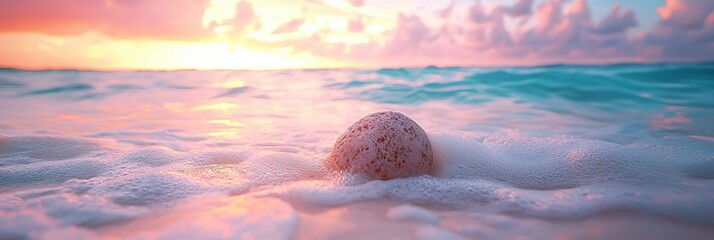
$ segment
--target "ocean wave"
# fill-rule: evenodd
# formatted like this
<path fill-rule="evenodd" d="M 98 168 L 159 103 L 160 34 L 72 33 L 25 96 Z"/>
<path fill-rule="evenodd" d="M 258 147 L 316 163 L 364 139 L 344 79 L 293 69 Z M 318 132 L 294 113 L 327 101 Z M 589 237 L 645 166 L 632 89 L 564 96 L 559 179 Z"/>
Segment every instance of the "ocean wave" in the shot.
<path fill-rule="evenodd" d="M 563 229 L 589 228 L 595 222 L 610 229 L 624 221 L 623 228 L 662 226 L 658 231 L 678 230 L 680 235 L 706 236 L 711 230 L 713 215 L 714 144 L 713 63 L 696 64 L 629 64 L 594 66 L 553 65 L 549 66 L 480 68 L 476 67 L 352 70 L 106 72 L 102 71 L 29 71 L 0 69 L 2 109 L 0 132 L 0 238 L 220 238 L 241 238 L 245 233 L 275 240 L 308 235 L 326 239 L 359 223 L 361 228 L 411 229 L 415 237 L 483 237 L 499 239 L 540 233 L 543 238 L 552 238 Z M 426 129 L 432 143 L 436 167 L 429 175 L 385 181 L 368 181 L 361 176 L 328 171 L 322 164 L 339 134 L 353 122 L 368 113 L 387 110 L 402 111 Z M 607 217 L 630 213 L 629 217 Z"/>

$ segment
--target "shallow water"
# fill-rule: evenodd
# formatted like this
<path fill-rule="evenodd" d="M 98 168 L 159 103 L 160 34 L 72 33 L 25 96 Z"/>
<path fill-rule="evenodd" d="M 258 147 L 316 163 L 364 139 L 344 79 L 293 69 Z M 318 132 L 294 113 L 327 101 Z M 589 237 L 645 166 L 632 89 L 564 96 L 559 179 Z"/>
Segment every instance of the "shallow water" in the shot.
<path fill-rule="evenodd" d="M 705 238 L 714 234 L 714 110 L 714 63 L 692 64 L 637 64 L 594 66 L 558 66 L 496 68 L 435 68 L 352 70 L 114 72 L 65 70 L 48 72 L 0 69 L 0 239 L 9 238 L 187 238 L 319 239 L 324 238 L 416 238 L 420 239 L 481 238 Z M 329 173 L 321 164 L 337 138 L 351 123 L 370 113 L 385 110 L 401 111 L 421 125 L 431 138 L 438 167 L 432 176 L 366 182 L 359 177 Z"/>

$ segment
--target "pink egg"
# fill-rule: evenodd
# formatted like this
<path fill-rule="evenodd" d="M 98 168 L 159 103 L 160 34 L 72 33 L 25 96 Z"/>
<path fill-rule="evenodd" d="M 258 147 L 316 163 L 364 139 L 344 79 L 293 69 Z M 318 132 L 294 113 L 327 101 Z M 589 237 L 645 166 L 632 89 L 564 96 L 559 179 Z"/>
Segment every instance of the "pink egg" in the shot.
<path fill-rule="evenodd" d="M 370 114 L 352 125 L 338 138 L 326 163 L 328 170 L 335 171 L 363 174 L 370 179 L 377 179 L 384 180 L 416 176 L 429 173 L 433 164 L 433 157 L 431 144 L 425 131 L 415 122 L 406 116 L 397 112 L 388 111 Z"/>

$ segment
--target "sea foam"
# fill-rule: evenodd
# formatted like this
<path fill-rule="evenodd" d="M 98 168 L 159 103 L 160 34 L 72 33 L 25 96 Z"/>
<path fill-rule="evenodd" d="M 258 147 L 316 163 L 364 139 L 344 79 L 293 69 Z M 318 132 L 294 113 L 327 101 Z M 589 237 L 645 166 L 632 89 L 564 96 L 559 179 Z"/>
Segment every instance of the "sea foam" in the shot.
<path fill-rule="evenodd" d="M 648 139 L 625 145 L 596 140 L 564 137 L 535 138 L 512 135 L 492 135 L 479 139 L 433 134 L 431 138 L 437 168 L 429 175 L 385 181 L 372 181 L 328 172 L 323 165 L 325 154 L 303 155 L 288 151 L 251 149 L 247 148 L 180 151 L 159 147 L 150 147 L 122 152 L 93 139 L 44 136 L 0 136 L 0 185 L 1 237 L 42 238 L 49 236 L 96 237 L 94 229 L 123 223 L 136 224 L 147 221 L 160 225 L 151 236 L 167 237 L 192 236 L 240 237 L 248 235 L 282 239 L 294 236 L 297 222 L 296 210 L 290 204 L 306 204 L 329 207 L 380 199 L 388 199 L 410 204 L 390 209 L 386 214 L 388 219 L 433 224 L 439 222 L 438 216 L 422 208 L 510 214 L 559 219 L 581 219 L 608 211 L 628 210 L 663 216 L 685 222 L 708 225 L 712 224 L 714 194 L 711 180 L 714 149 L 711 142 L 688 138 L 683 146 L 682 140 Z M 435 227 L 420 227 L 416 237 L 452 236 L 450 231 Z M 121 233 L 133 238 L 147 237 L 148 231 L 134 234 Z M 169 222 L 162 221 L 162 216 L 173 216 L 178 220 Z M 202 221 L 213 222 L 215 226 L 205 227 Z M 50 157 L 60 151 L 59 159 Z M 214 235 L 224 230 L 226 235 Z"/>

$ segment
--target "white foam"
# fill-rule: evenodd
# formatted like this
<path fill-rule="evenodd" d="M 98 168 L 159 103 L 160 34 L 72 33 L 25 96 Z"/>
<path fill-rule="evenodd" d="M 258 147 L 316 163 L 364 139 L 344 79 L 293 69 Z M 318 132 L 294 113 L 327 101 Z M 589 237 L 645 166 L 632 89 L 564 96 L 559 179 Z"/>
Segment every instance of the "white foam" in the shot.
<path fill-rule="evenodd" d="M 388 210 L 387 214 L 387 218 L 394 220 L 403 221 L 413 221 L 425 223 L 430 224 L 437 224 L 439 221 L 439 216 L 431 211 L 416 206 L 410 205 L 400 205 L 402 206 L 395 207 Z"/>
<path fill-rule="evenodd" d="M 447 135 L 430 135 L 435 162 L 435 165 L 432 174 L 438 176 L 449 178 L 474 178 L 501 175 L 506 171 L 499 164 L 497 157 L 492 151 L 479 141 L 461 137 L 455 137 Z"/>
<path fill-rule="evenodd" d="M 58 184 L 71 179 L 87 179 L 97 176 L 106 171 L 108 167 L 106 163 L 102 161 L 94 159 L 80 159 L 72 159 L 59 162 L 38 162 L 30 164 L 25 164 L 13 166 L 0 167 L 0 190 L 14 188 L 50 184 Z"/>
<path fill-rule="evenodd" d="M 26 210 L 19 212 L 6 212 L 0 211 L 1 216 L 0 221 L 0 239 L 89 239 L 96 238 L 96 235 L 79 227 L 68 225 L 60 225 L 53 219 L 36 210 Z"/>
<path fill-rule="evenodd" d="M 199 194 L 203 192 L 201 186 L 181 177 L 168 174 L 149 173 L 134 177 L 126 178 L 114 181 L 110 181 L 97 186 L 87 193 L 107 196 L 113 203 L 126 206 L 145 206 L 157 204 L 172 203 L 187 197 Z"/>
<path fill-rule="evenodd" d="M 83 227 L 95 227 L 104 226 L 115 223 L 121 223 L 132 219 L 146 213 L 146 210 L 140 209 L 125 208 L 112 203 L 102 196 L 92 195 L 78 195 L 63 193 L 49 195 L 40 198 L 26 199 L 25 206 L 31 209 L 40 210 L 45 214 L 63 225 L 69 225 Z"/>
<path fill-rule="evenodd" d="M 148 147 L 148 148 L 137 150 L 126 153 L 120 161 L 124 163 L 136 163 L 154 167 L 162 166 L 176 162 L 178 160 L 179 153 L 171 149 L 163 147 Z"/>
<path fill-rule="evenodd" d="M 212 196 L 240 195 L 252 199 L 240 204 L 261 204 L 264 196 L 281 198 L 289 202 L 331 206 L 378 199 L 391 199 L 407 204 L 387 211 L 387 219 L 433 224 L 441 221 L 438 214 L 411 205 L 466 212 L 507 213 L 526 216 L 567 219 L 579 219 L 614 210 L 632 210 L 689 223 L 714 225 L 714 208 L 709 207 L 714 200 L 714 143 L 693 139 L 644 139 L 627 146 L 595 140 L 564 138 L 529 138 L 517 136 L 490 136 L 477 140 L 446 135 L 431 135 L 437 169 L 431 175 L 385 181 L 366 181 L 358 176 L 331 174 L 322 165 L 323 154 L 314 154 L 266 151 L 255 149 L 207 149 L 185 152 L 157 147 L 142 148 L 120 153 L 92 139 L 38 136 L 26 137 L 2 136 L 0 142 L 0 238 L 45 238 L 49 236 L 92 238 L 98 236 L 92 229 L 153 218 L 163 212 L 184 211 L 185 215 L 225 223 L 232 227 L 227 236 L 238 237 L 257 229 L 259 236 L 289 238 L 295 228 L 294 208 L 279 200 L 266 200 L 266 207 L 277 208 L 264 214 L 250 211 L 221 215 L 226 206 L 239 207 L 238 203 Z M 158 236 L 167 238 L 194 232 L 222 238 L 215 231 L 228 228 L 200 228 L 201 221 L 186 218 L 171 225 L 163 225 Z M 450 236 L 444 229 L 426 228 L 415 232 L 415 237 Z M 285 217 L 278 220 L 286 230 L 268 230 L 273 213 Z M 128 238 L 150 234 L 138 233 Z"/>
<path fill-rule="evenodd" d="M 516 136 L 494 136 L 486 138 L 482 142 L 449 136 L 434 136 L 432 139 L 439 168 L 435 172 L 434 177 L 426 176 L 386 181 L 373 181 L 357 185 L 345 185 L 337 183 L 305 182 L 262 191 L 256 194 L 272 195 L 324 205 L 338 205 L 364 200 L 386 198 L 441 207 L 461 209 L 477 209 L 488 212 L 511 212 L 533 216 L 563 218 L 581 218 L 611 210 L 631 210 L 656 214 L 691 222 L 712 223 L 711 218 L 714 214 L 714 209 L 708 207 L 707 202 L 714 201 L 713 183 L 689 177 L 682 169 L 681 162 L 695 162 L 706 165 L 713 163 L 708 160 L 686 160 L 673 161 L 669 158 L 690 155 L 681 153 L 684 149 L 674 150 L 667 156 L 655 154 L 639 147 L 632 147 L 594 140 L 563 138 L 527 138 Z M 677 144 L 667 146 L 677 149 Z"/>
<path fill-rule="evenodd" d="M 672 169 L 672 165 L 660 157 L 647 152 L 612 143 L 594 140 L 565 138 L 533 138 L 514 136 L 493 136 L 486 138 L 483 142 L 444 135 L 431 136 L 436 154 L 435 158 L 440 166 L 434 175 L 450 178 L 473 179 L 484 179 L 507 182 L 520 188 L 535 189 L 561 189 L 606 182 L 617 182 L 635 184 L 670 184 L 679 173 Z"/>
<path fill-rule="evenodd" d="M 46 161 L 54 161 L 70 159 L 88 155 L 91 153 L 102 149 L 99 143 L 95 141 L 86 139 L 54 136 L 16 136 L 12 137 L 6 136 L 0 136 L 0 167 L 21 164 L 27 164 Z"/>
<path fill-rule="evenodd" d="M 46 136 L 5 136 L 0 138 L 0 190 L 37 185 L 57 184 L 73 178 L 86 179 L 99 175 L 108 169 L 105 159 L 115 153 L 102 147 L 98 141 L 81 138 Z"/>
<path fill-rule="evenodd" d="M 421 226 L 416 229 L 415 236 L 416 239 L 425 240 L 455 240 L 464 239 L 464 238 L 446 229 L 438 227 L 432 226 Z"/>

